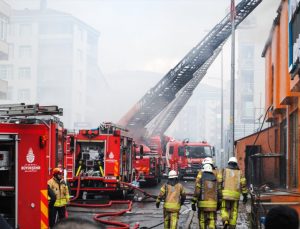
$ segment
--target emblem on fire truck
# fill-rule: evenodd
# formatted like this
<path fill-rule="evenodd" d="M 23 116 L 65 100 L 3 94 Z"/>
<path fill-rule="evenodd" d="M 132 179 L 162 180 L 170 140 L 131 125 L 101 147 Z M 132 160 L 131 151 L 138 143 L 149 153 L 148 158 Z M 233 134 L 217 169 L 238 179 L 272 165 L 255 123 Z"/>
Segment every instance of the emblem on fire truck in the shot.
<path fill-rule="evenodd" d="M 34 164 L 35 159 L 35 155 L 34 155 L 32 147 L 31 149 L 30 147 L 26 156 L 26 161 L 28 162 L 23 165 L 21 165 L 21 170 L 27 173 L 38 172 L 41 168 L 41 166 L 35 163 Z"/>
<path fill-rule="evenodd" d="M 109 159 L 113 159 L 114 157 L 114 156 L 113 152 L 110 152 L 109 157 Z"/>
<path fill-rule="evenodd" d="M 33 163 L 35 159 L 35 155 L 33 153 L 32 147 L 31 149 L 30 147 L 26 156 L 26 159 L 28 163 Z"/>

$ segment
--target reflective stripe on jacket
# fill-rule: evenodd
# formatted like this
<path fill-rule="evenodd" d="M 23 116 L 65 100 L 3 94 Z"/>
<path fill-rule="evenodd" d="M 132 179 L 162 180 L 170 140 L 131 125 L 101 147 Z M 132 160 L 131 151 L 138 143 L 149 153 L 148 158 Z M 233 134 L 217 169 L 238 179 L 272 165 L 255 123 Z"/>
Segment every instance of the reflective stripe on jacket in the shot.
<path fill-rule="evenodd" d="M 54 177 L 47 181 L 49 187 L 53 190 L 54 194 L 55 192 L 56 200 L 54 204 L 55 207 L 59 207 L 66 206 L 69 201 L 70 197 L 69 195 L 69 191 L 67 186 L 63 180 L 59 181 L 57 181 Z"/>

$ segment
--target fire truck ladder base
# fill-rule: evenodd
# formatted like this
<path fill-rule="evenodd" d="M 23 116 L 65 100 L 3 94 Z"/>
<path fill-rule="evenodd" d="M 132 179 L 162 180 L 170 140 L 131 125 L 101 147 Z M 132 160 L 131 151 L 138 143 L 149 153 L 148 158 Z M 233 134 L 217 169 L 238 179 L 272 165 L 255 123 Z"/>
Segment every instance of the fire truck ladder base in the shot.
<path fill-rule="evenodd" d="M 27 105 L 23 104 L 25 103 L 21 103 L 19 104 L 6 104 L 0 105 L 0 116 L 12 117 L 23 116 L 33 116 L 52 115 L 63 115 L 63 109 L 58 107 L 59 106 L 40 106 L 39 104 Z"/>

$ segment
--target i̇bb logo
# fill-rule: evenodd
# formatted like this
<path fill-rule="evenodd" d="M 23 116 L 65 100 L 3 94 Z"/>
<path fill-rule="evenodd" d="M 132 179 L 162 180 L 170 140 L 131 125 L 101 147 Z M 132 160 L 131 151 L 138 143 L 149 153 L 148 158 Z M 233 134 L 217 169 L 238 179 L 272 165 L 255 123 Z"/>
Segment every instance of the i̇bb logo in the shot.
<path fill-rule="evenodd" d="M 35 159 L 35 155 L 33 153 L 32 147 L 31 149 L 30 147 L 26 156 L 26 159 L 28 163 L 33 163 Z"/>

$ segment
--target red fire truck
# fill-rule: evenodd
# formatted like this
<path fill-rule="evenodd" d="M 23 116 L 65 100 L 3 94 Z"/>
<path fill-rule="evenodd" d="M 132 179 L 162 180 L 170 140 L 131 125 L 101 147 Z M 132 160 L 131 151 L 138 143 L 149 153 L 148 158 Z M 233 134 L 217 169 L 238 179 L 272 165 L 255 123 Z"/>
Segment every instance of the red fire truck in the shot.
<path fill-rule="evenodd" d="M 144 144 L 139 145 L 141 146 L 136 145 L 135 150 L 135 156 L 133 161 L 133 165 L 136 175 L 136 180 L 139 182 L 143 182 L 152 183 L 155 185 L 161 182 L 161 168 L 162 162 L 161 155 L 160 155 L 155 151 L 153 151 L 148 147 Z"/>
<path fill-rule="evenodd" d="M 68 134 L 68 138 L 66 158 L 66 167 L 72 194 L 76 196 L 77 192 L 82 199 L 93 199 L 100 194 L 110 194 L 114 193 L 126 194 L 127 188 L 122 186 L 119 181 L 127 182 L 131 182 L 132 180 L 133 140 L 126 129 L 109 122 L 104 122 L 97 129 L 81 130 L 77 133 Z"/>
<path fill-rule="evenodd" d="M 14 228 L 30 229 L 33 228 L 48 228 L 48 212 L 47 181 L 51 176 L 51 172 L 54 167 L 63 166 L 63 148 L 64 136 L 63 125 L 55 115 L 62 115 L 62 110 L 56 106 L 46 106 L 18 104 L 13 104 L 9 105 L 0 105 L 0 203 L 0 213 L 8 222 Z"/>
<path fill-rule="evenodd" d="M 195 177 L 202 166 L 202 162 L 204 158 L 209 157 L 214 157 L 214 148 L 205 141 L 199 142 L 190 142 L 187 140 L 182 141 L 178 141 L 174 140 L 167 143 L 166 150 L 166 166 L 178 172 L 180 180 L 181 179 L 186 176 L 191 177 Z"/>

